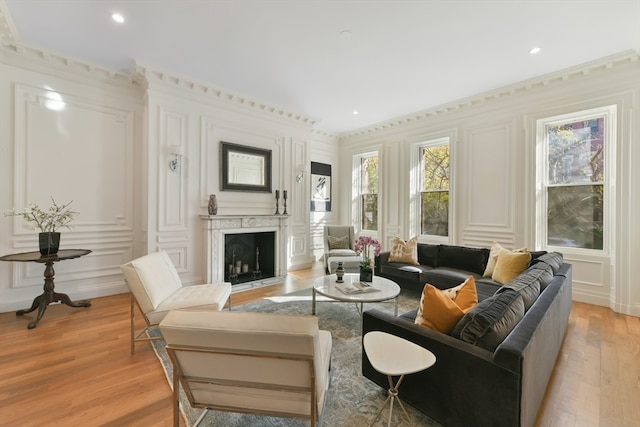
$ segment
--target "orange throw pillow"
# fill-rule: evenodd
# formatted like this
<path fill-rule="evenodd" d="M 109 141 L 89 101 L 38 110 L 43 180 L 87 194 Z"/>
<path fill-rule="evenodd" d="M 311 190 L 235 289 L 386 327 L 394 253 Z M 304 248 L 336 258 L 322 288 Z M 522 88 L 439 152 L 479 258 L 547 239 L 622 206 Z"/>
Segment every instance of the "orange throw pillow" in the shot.
<path fill-rule="evenodd" d="M 502 246 L 497 242 L 494 241 L 490 249 L 490 253 L 486 268 L 484 272 L 483 277 L 487 277 L 491 278 L 497 262 L 499 255 L 504 252 L 527 252 L 527 248 L 523 248 L 512 250 L 507 249 Z"/>
<path fill-rule="evenodd" d="M 454 292 L 447 292 L 440 290 L 429 284 L 425 284 L 421 298 L 420 305 L 415 321 L 416 324 L 444 333 L 449 334 L 465 313 L 475 306 L 478 302 L 474 276 L 470 276 L 462 285 L 453 298 L 450 295 Z"/>
<path fill-rule="evenodd" d="M 528 252 L 501 252 L 498 257 L 495 268 L 492 275 L 492 280 L 502 284 L 506 284 L 514 279 L 524 271 L 526 270 L 531 260 L 531 254 Z"/>

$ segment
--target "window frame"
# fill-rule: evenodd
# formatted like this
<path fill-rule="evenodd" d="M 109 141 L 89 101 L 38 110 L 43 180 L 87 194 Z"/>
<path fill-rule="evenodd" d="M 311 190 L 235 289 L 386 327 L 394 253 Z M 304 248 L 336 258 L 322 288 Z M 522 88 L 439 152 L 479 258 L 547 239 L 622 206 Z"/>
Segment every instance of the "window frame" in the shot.
<path fill-rule="evenodd" d="M 381 199 L 380 195 L 381 185 L 381 157 L 378 150 L 375 150 L 353 155 L 352 160 L 352 201 L 353 205 L 352 214 L 352 222 L 357 233 L 373 236 L 377 236 L 381 232 L 380 227 L 380 209 Z M 367 158 L 378 157 L 378 193 L 361 193 L 362 183 L 362 160 Z M 362 201 L 363 194 L 377 194 L 377 230 L 364 230 L 362 227 L 364 211 Z"/>
<path fill-rule="evenodd" d="M 454 169 L 452 136 L 449 135 L 445 136 L 426 138 L 419 142 L 412 144 L 410 158 L 411 165 L 410 194 L 411 215 L 410 224 L 411 234 L 417 236 L 419 241 L 427 243 L 438 244 L 447 244 L 451 242 L 453 238 L 454 223 L 453 219 L 454 199 L 453 195 L 454 191 Z M 448 220 L 448 236 L 443 236 L 421 234 L 422 202 L 422 190 L 423 170 L 422 157 L 421 153 L 424 148 L 433 147 L 447 145 L 449 149 L 449 182 L 448 191 L 449 197 Z"/>
<path fill-rule="evenodd" d="M 609 255 L 612 249 L 611 240 L 613 236 L 613 226 L 615 210 L 616 139 L 617 130 L 616 105 L 609 105 L 541 118 L 536 121 L 536 193 L 535 203 L 536 207 L 535 242 L 536 248 L 565 253 L 581 253 L 597 255 Z M 589 120 L 603 118 L 604 169 L 602 182 L 587 183 L 549 184 L 548 141 L 547 127 Z M 603 236 L 602 249 L 596 249 L 577 247 L 553 245 L 548 243 L 548 188 L 591 186 L 603 186 Z"/>

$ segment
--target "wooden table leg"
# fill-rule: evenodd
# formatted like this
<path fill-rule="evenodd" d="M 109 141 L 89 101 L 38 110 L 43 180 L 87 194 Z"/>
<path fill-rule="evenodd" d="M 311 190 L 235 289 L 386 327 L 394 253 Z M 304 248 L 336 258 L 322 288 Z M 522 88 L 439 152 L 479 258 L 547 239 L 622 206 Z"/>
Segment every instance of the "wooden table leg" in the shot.
<path fill-rule="evenodd" d="M 88 300 L 82 300 L 75 302 L 70 299 L 67 294 L 55 292 L 53 261 L 51 261 L 46 263 L 44 275 L 45 279 L 44 288 L 44 292 L 33 300 L 32 306 L 29 309 L 17 310 L 16 315 L 20 316 L 31 312 L 38 308 L 38 314 L 36 320 L 28 324 L 28 329 L 32 329 L 35 328 L 44 314 L 48 305 L 55 302 L 60 302 L 71 307 L 90 307 L 92 303 Z"/>

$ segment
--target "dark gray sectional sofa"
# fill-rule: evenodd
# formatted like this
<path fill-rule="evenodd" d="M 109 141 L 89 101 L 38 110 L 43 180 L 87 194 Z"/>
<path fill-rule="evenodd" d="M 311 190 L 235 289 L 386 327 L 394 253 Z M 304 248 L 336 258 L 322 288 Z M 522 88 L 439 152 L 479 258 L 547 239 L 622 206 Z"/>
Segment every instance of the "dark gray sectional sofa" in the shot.
<path fill-rule="evenodd" d="M 375 262 L 375 275 L 388 278 L 396 282 L 404 289 L 417 292 L 421 292 L 426 282 L 441 289 L 446 289 L 459 285 L 470 275 L 474 276 L 479 296 L 487 297 L 493 294 L 500 284 L 488 278 L 482 277 L 488 261 L 490 250 L 486 248 L 482 248 L 447 245 L 435 245 L 418 243 L 417 253 L 419 265 L 405 263 L 389 262 L 389 252 L 380 253 Z M 538 257 L 546 253 L 545 251 L 531 252 L 533 262 Z"/>
<path fill-rule="evenodd" d="M 430 350 L 437 358 L 435 365 L 424 371 L 406 376 L 399 391 L 402 399 L 446 426 L 533 426 L 564 337 L 571 308 L 572 294 L 572 269 L 559 253 L 536 253 L 528 269 L 506 285 L 480 278 L 484 268 L 475 257 L 484 252 L 481 248 L 448 247 L 444 250 L 446 266 L 435 265 L 420 271 L 401 270 L 393 276 L 388 268 L 385 276 L 397 281 L 404 288 L 421 289 L 426 282 L 443 289 L 458 285 L 471 274 L 477 278 L 479 304 L 466 314 L 449 335 L 414 324 L 417 309 L 396 317 L 377 310 L 370 310 L 363 313 L 362 335 L 375 330 L 387 332 L 406 339 Z M 386 377 L 373 369 L 363 349 L 362 354 L 362 374 L 385 389 L 389 386 Z M 455 261 L 458 268 L 451 266 L 446 257 L 455 251 L 461 257 Z M 430 245 L 425 249 L 438 255 L 443 245 Z M 381 254 L 376 267 L 377 272 L 384 272 L 384 263 L 379 262 L 388 254 Z M 471 255 L 472 259 L 461 260 L 464 253 Z"/>

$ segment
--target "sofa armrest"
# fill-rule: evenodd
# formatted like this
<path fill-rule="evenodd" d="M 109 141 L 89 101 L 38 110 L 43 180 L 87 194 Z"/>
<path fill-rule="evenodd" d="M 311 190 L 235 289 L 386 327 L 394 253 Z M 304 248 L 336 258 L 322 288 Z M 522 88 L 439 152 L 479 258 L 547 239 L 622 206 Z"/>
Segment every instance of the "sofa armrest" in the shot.
<path fill-rule="evenodd" d="M 376 257 L 375 258 L 374 267 L 375 273 L 376 275 L 380 275 L 380 271 L 382 263 L 383 264 L 387 264 L 389 259 L 390 253 L 389 251 L 385 252 L 380 252 L 378 256 Z"/>
<path fill-rule="evenodd" d="M 432 351 L 437 356 L 452 352 L 462 354 L 464 358 L 468 355 L 479 358 L 489 363 L 493 363 L 493 353 L 445 334 L 424 327 L 411 322 L 401 317 L 394 316 L 378 310 L 373 309 L 363 312 L 363 321 L 362 332 L 363 337 L 368 331 L 383 331 L 404 338 Z"/>
<path fill-rule="evenodd" d="M 484 420 L 484 425 L 507 426 L 518 425 L 520 374 L 493 363 L 493 353 L 452 337 L 415 324 L 407 320 L 387 314 L 377 310 L 369 310 L 363 313 L 362 335 L 375 330 L 386 332 L 408 340 L 431 351 L 436 357 L 436 363 L 426 370 L 406 376 L 400 389 L 400 398 L 445 425 L 476 425 L 479 419 Z M 363 348 L 362 355 L 362 374 L 384 389 L 388 388 L 387 378 L 372 367 Z"/>

